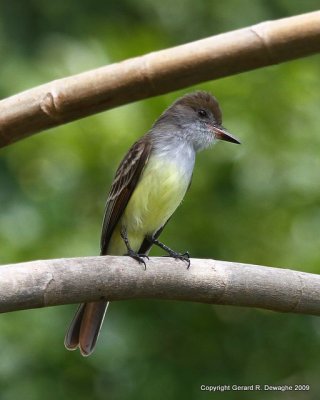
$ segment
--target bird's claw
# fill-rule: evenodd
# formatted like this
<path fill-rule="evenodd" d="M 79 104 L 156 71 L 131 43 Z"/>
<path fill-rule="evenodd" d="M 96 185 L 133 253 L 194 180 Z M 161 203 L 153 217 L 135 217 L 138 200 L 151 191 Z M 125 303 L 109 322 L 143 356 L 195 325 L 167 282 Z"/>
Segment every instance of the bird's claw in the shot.
<path fill-rule="evenodd" d="M 135 260 L 140 264 L 143 264 L 144 266 L 145 271 L 146 269 L 146 263 L 144 259 L 145 258 L 149 260 L 149 257 L 147 255 L 143 254 L 139 254 L 135 252 L 132 250 L 133 251 L 128 251 L 127 255 L 134 259 Z"/>
<path fill-rule="evenodd" d="M 183 261 L 187 263 L 187 269 L 189 269 L 191 263 L 190 259 L 190 255 L 189 252 L 181 253 L 177 253 L 179 252 L 171 251 L 167 256 L 167 257 L 171 257 L 175 259 L 177 259 Z"/>
<path fill-rule="evenodd" d="M 187 264 L 187 269 L 189 269 L 191 263 L 190 259 L 190 255 L 189 252 L 184 252 L 186 253 L 178 254 L 178 257 L 175 258 L 177 258 L 181 260 L 181 261 L 185 261 Z"/>

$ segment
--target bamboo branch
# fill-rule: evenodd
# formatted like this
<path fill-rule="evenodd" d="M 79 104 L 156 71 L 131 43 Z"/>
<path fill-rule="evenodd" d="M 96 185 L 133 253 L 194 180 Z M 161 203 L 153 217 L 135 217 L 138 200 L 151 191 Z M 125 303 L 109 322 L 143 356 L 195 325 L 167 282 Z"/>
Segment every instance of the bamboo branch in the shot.
<path fill-rule="evenodd" d="M 192 301 L 215 304 L 223 304 L 262 308 L 276 311 L 320 315 L 320 276 L 292 270 L 212 260 L 192 259 L 190 268 L 186 269 L 186 263 L 168 258 L 149 258 L 146 270 L 133 259 L 122 256 L 95 257 L 43 260 L 18 264 L 4 265 L 0 267 L 0 313 L 18 310 L 107 299 L 112 301 L 145 298 Z"/>
<path fill-rule="evenodd" d="M 310 55 L 320 51 L 320 11 L 318 11 L 279 20 L 266 22 L 249 27 L 211 37 L 175 47 L 155 52 L 65 78 L 53 81 L 18 94 L 0 101 L 0 148 L 40 131 L 127 103 L 179 89 L 202 82 Z"/>

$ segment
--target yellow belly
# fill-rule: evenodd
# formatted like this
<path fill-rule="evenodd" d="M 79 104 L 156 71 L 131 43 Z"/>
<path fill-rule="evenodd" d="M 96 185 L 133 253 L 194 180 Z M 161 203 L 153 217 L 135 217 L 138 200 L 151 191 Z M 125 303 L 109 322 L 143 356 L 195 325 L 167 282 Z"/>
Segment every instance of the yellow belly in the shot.
<path fill-rule="evenodd" d="M 121 225 L 126 228 L 130 245 L 134 251 L 138 251 L 146 235 L 152 235 L 165 224 L 181 202 L 185 194 L 189 184 L 190 176 L 186 176 L 177 166 L 175 163 L 170 163 L 166 160 L 159 159 L 154 156 L 150 159 L 134 192 L 131 197 L 123 215 L 113 233 L 108 248 L 108 254 L 125 254 L 127 251 L 120 234 Z"/>

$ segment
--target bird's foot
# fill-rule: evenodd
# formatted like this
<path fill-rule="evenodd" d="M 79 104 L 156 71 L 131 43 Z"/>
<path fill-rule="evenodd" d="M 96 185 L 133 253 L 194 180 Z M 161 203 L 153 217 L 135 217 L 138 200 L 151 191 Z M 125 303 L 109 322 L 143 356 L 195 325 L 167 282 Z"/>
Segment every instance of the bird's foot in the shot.
<path fill-rule="evenodd" d="M 168 256 L 174 258 L 174 259 L 178 259 L 187 263 L 187 269 L 189 269 L 191 263 L 190 259 L 190 255 L 189 252 L 181 253 L 176 252 L 171 249 L 168 252 Z"/>
<path fill-rule="evenodd" d="M 149 257 L 147 255 L 143 254 L 139 254 L 135 252 L 131 249 L 128 249 L 128 253 L 126 255 L 130 256 L 132 258 L 137 261 L 138 261 L 139 264 L 143 264 L 144 266 L 145 271 L 146 269 L 146 263 L 144 259 L 145 258 L 149 260 Z"/>
<path fill-rule="evenodd" d="M 187 252 L 183 253 L 179 253 L 173 250 L 158 240 L 154 237 L 151 237 L 151 242 L 159 247 L 168 253 L 168 256 L 174 258 L 174 259 L 178 259 L 187 263 L 187 269 L 189 269 L 191 261 L 190 260 L 190 254 Z"/>
<path fill-rule="evenodd" d="M 144 266 L 145 271 L 146 269 L 146 263 L 144 259 L 145 258 L 147 258 L 149 261 L 149 257 L 148 256 L 144 254 L 140 254 L 136 252 L 132 249 L 130 245 L 125 227 L 122 227 L 120 234 L 121 234 L 122 239 L 123 239 L 126 246 L 128 252 L 129 253 L 125 254 L 136 260 L 139 264 L 143 264 Z"/>

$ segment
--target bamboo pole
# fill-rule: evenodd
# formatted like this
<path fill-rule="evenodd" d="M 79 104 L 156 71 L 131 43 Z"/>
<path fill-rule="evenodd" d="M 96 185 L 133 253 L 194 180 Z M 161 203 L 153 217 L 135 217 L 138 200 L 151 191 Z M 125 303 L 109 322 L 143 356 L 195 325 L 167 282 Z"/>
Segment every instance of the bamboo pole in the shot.
<path fill-rule="evenodd" d="M 142 298 L 176 300 L 263 308 L 276 311 L 320 315 L 320 275 L 284 269 L 206 259 L 191 259 L 191 265 L 188 270 L 186 263 L 165 257 L 151 257 L 147 262 L 146 270 L 134 260 L 126 256 L 98 256 L 90 257 L 33 261 L 19 264 L 4 265 L 0 267 L 0 312 L 4 312 L 73 303 L 93 301 L 104 299 L 115 301 Z"/>
<path fill-rule="evenodd" d="M 320 11 L 309 13 L 273 21 L 264 22 L 256 25 L 137 57 L 72 76 L 52 81 L 0 101 L 0 148 L 43 130 L 50 128 L 121 105 L 172 91 L 202 82 L 219 78 L 317 53 L 320 49 Z"/>

